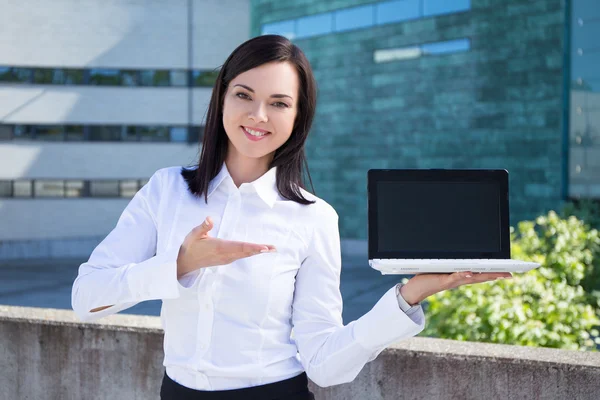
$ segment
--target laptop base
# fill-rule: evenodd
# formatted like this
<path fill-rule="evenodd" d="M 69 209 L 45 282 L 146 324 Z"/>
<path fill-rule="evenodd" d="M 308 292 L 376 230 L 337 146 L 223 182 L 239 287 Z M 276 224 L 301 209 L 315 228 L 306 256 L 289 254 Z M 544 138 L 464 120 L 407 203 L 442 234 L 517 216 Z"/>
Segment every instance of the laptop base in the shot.
<path fill-rule="evenodd" d="M 529 271 L 540 266 L 538 263 L 507 259 L 374 259 L 369 261 L 369 265 L 374 269 L 379 271 L 384 275 L 402 275 L 422 273 L 451 273 L 464 271 L 481 272 L 506 272 L 521 273 Z"/>

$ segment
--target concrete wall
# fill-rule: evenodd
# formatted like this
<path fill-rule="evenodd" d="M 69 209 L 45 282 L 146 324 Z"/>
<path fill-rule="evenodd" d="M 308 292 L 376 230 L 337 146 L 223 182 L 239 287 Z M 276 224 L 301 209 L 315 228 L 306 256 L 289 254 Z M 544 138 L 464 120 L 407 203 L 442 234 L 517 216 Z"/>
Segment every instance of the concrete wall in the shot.
<path fill-rule="evenodd" d="M 158 399 L 163 370 L 162 333 L 158 317 L 115 315 L 94 323 L 79 323 L 72 311 L 0 306 L 0 358 L 3 366 L 0 370 L 0 399 L 106 399 L 110 398 L 145 399 Z M 353 382 L 328 388 L 311 387 L 318 400 L 479 399 L 563 400 L 567 399 L 588 400 L 597 399 L 600 392 L 600 354 L 550 349 L 544 349 L 421 338 L 414 338 L 391 346 L 365 367 Z"/>

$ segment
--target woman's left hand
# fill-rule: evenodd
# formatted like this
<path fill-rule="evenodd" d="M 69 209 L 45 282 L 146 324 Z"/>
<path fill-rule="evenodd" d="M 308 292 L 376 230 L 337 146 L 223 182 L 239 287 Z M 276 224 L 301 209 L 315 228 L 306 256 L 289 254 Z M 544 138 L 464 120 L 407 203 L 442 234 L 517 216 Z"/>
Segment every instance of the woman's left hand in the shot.
<path fill-rule="evenodd" d="M 412 305 L 417 304 L 433 294 L 446 290 L 455 288 L 463 285 L 493 281 L 497 279 L 501 279 L 512 278 L 512 274 L 507 272 L 505 273 L 482 273 L 460 272 L 449 274 L 417 274 L 401 287 L 401 294 L 405 301 Z"/>

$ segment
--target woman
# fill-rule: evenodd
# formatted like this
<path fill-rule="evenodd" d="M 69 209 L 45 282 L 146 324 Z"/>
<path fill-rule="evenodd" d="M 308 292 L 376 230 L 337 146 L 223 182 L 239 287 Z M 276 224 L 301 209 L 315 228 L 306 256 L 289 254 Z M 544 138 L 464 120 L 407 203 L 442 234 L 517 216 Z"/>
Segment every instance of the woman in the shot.
<path fill-rule="evenodd" d="M 157 171 L 126 207 L 116 226 L 80 268 L 73 287 L 72 306 L 82 320 L 93 320 L 125 309 L 141 301 L 161 298 L 166 372 L 161 387 L 161 399 L 314 399 L 307 386 L 307 376 L 320 387 L 351 382 L 366 364 L 392 343 L 418 334 L 424 327 L 424 316 L 419 303 L 429 295 L 461 285 L 511 276 L 505 273 L 483 274 L 419 275 L 389 290 L 367 314 L 343 327 L 341 315 L 342 301 L 339 289 L 341 262 L 337 213 L 330 205 L 305 190 L 302 178 L 305 161 L 304 147 L 316 107 L 316 85 L 309 63 L 302 51 L 283 36 L 267 35 L 251 39 L 234 50 L 221 69 L 210 100 L 202 151 L 197 168 L 168 167 Z"/>

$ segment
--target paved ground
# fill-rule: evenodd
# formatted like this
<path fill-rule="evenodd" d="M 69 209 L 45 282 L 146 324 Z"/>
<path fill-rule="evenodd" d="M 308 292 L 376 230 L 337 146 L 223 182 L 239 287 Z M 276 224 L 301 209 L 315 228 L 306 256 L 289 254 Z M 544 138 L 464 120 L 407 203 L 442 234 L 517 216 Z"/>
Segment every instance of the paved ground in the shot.
<path fill-rule="evenodd" d="M 7 305 L 71 309 L 70 297 L 72 284 L 76 276 L 79 265 L 86 260 L 74 259 L 26 261 L 0 261 L 0 304 Z M 345 324 L 358 318 L 369 310 L 386 291 L 402 278 L 398 276 L 382 275 L 368 266 L 366 256 L 344 256 L 341 280 L 341 290 L 344 301 L 343 319 Z M 141 303 L 122 312 L 126 313 L 148 315 L 159 315 L 160 309 L 160 300 Z"/>

